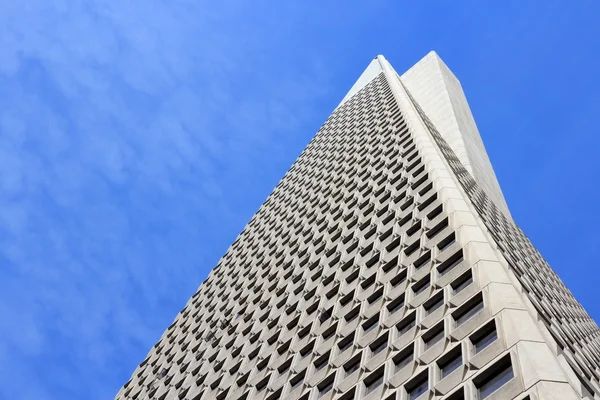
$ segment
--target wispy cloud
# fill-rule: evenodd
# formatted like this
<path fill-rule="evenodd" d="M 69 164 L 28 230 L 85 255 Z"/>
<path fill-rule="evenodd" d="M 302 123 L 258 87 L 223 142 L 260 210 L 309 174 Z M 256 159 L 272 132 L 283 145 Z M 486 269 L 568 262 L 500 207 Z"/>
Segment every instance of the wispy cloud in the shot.
<path fill-rule="evenodd" d="M 273 68 L 259 73 L 247 63 L 278 64 L 268 52 L 274 38 L 249 32 L 246 17 L 260 11 L 243 4 L 221 6 L 214 2 L 175 1 L 32 1 L 0 4 L 0 254 L 1 266 L 0 293 L 0 397 L 35 399 L 104 399 L 112 397 L 165 326 L 225 248 L 211 248 L 210 243 L 225 243 L 242 214 L 246 219 L 268 189 L 256 190 L 239 174 L 244 165 L 277 163 L 278 153 L 265 162 L 264 152 L 278 135 L 291 133 L 302 125 L 300 117 L 313 112 L 312 103 L 324 94 L 326 73 L 318 67 L 296 71 Z M 253 203 L 237 209 L 242 196 L 253 199 Z M 233 182 L 241 177 L 239 188 L 232 192 Z M 273 185 L 278 174 L 267 171 Z"/>

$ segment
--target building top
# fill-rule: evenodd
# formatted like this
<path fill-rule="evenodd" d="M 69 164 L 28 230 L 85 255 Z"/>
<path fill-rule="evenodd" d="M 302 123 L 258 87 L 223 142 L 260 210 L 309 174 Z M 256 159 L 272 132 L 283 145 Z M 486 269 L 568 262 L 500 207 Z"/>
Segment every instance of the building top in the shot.
<path fill-rule="evenodd" d="M 444 137 L 463 165 L 508 219 L 512 219 L 511 215 L 472 114 L 460 82 L 435 51 L 431 51 L 405 73 L 399 76 L 383 55 L 376 56 L 367 67 L 338 106 L 342 105 L 387 68 L 394 73 Z"/>

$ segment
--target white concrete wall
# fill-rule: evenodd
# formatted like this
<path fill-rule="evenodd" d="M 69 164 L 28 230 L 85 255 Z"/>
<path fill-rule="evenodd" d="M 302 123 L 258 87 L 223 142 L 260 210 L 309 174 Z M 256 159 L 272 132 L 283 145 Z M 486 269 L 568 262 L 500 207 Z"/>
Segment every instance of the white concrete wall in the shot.
<path fill-rule="evenodd" d="M 400 77 L 402 82 L 452 148 L 462 163 L 497 206 L 507 217 L 511 218 L 509 210 L 496 177 L 460 83 L 436 53 L 432 51 Z"/>

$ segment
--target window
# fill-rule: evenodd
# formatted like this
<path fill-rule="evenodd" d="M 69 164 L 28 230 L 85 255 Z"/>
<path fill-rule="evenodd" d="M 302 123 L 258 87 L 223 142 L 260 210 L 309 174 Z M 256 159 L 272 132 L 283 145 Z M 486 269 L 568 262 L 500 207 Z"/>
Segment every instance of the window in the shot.
<path fill-rule="evenodd" d="M 311 354 L 311 352 L 314 346 L 314 340 L 311 342 L 306 346 L 302 349 L 300 350 L 300 354 L 302 358 L 304 358 Z"/>
<path fill-rule="evenodd" d="M 370 296 L 369 296 L 367 300 L 369 304 L 372 304 L 378 300 L 383 296 L 383 288 L 381 288 Z"/>
<path fill-rule="evenodd" d="M 431 329 L 426 333 L 422 336 L 425 347 L 425 351 L 430 348 L 437 343 L 441 341 L 444 337 L 444 327 L 443 322 Z"/>
<path fill-rule="evenodd" d="M 411 345 L 394 357 L 393 360 L 395 368 L 395 372 L 399 371 L 410 364 L 414 358 L 414 344 Z"/>
<path fill-rule="evenodd" d="M 445 261 L 439 265 L 437 269 L 440 276 L 442 276 L 446 274 L 460 264 L 463 260 L 463 256 L 462 249 L 457 252 L 451 256 Z"/>
<path fill-rule="evenodd" d="M 415 313 L 413 312 L 410 316 L 406 318 L 402 321 L 396 325 L 399 335 L 400 336 L 401 336 L 406 333 L 415 326 Z"/>
<path fill-rule="evenodd" d="M 344 376 L 347 377 L 360 368 L 360 357 L 355 357 L 355 358 L 344 365 Z"/>
<path fill-rule="evenodd" d="M 514 375 L 510 360 L 510 356 L 507 356 L 489 369 L 474 379 L 474 381 L 478 394 L 478 399 L 482 400 L 488 397 L 497 390 L 512 379 Z"/>
<path fill-rule="evenodd" d="M 389 304 L 388 304 L 387 308 L 390 314 L 392 314 L 399 310 L 403 307 L 405 302 L 404 299 L 404 294 L 403 294 L 397 298 Z"/>
<path fill-rule="evenodd" d="M 390 281 L 392 287 L 396 287 L 406 280 L 407 276 L 407 271 L 405 268 L 403 271 L 398 274 L 391 280 Z"/>
<path fill-rule="evenodd" d="M 493 320 L 492 322 L 483 327 L 481 330 L 472 335 L 470 339 L 474 349 L 475 353 L 479 353 L 481 351 L 486 348 L 498 338 L 495 323 Z"/>
<path fill-rule="evenodd" d="M 370 346 L 371 353 L 371 357 L 373 357 L 381 352 L 387 348 L 387 345 L 388 337 L 386 333 L 384 336 L 373 342 Z"/>
<path fill-rule="evenodd" d="M 429 315 L 441 307 L 444 303 L 443 291 L 440 291 L 439 293 L 434 296 L 424 304 L 424 309 L 426 313 L 426 315 Z"/>
<path fill-rule="evenodd" d="M 451 284 L 452 291 L 454 295 L 458 294 L 459 293 L 464 289 L 470 285 L 473 281 L 472 271 L 470 270 L 468 271 L 453 282 Z"/>
<path fill-rule="evenodd" d="M 342 352 L 351 347 L 353 343 L 354 338 L 354 334 L 352 334 L 342 340 L 338 343 L 338 347 L 340 351 L 341 352 Z"/>
<path fill-rule="evenodd" d="M 289 360 L 282 364 L 278 369 L 278 373 L 281 375 L 287 372 L 289 369 L 291 365 L 291 359 L 289 359 Z"/>
<path fill-rule="evenodd" d="M 454 243 L 455 243 L 455 233 L 452 233 L 444 239 L 438 243 L 437 248 L 438 246 L 438 251 L 441 252 L 450 246 Z"/>
<path fill-rule="evenodd" d="M 364 334 L 366 334 L 371 331 L 377 327 L 379 318 L 379 314 L 378 314 L 366 321 L 362 326 Z"/>
<path fill-rule="evenodd" d="M 353 299 L 354 295 L 354 290 L 352 290 L 352 291 L 340 299 L 340 303 L 343 307 L 344 306 L 350 302 Z"/>
<path fill-rule="evenodd" d="M 427 262 L 431 260 L 431 252 L 429 249 L 425 254 L 421 255 L 413 264 L 416 270 L 424 266 Z"/>
<path fill-rule="evenodd" d="M 428 275 L 420 281 L 413 285 L 412 289 L 415 296 L 423 292 L 429 287 L 430 283 L 430 275 Z"/>
<path fill-rule="evenodd" d="M 462 359 L 462 353 L 459 345 L 457 348 L 441 358 L 438 362 L 438 366 L 440 370 L 442 379 L 457 369 L 463 364 Z"/>
<path fill-rule="evenodd" d="M 357 306 L 357 307 L 350 311 L 344 318 L 347 323 L 348 323 L 357 318 L 358 314 L 359 314 L 360 306 Z"/>
<path fill-rule="evenodd" d="M 290 380 L 291 388 L 291 390 L 295 389 L 303 383 L 306 371 L 305 369 L 304 371 L 303 371 L 294 377 Z"/>
<path fill-rule="evenodd" d="M 450 395 L 447 399 L 448 400 L 465 400 L 464 387 L 462 387 Z M 526 400 L 528 399 L 523 399 Z"/>
<path fill-rule="evenodd" d="M 431 229 L 426 233 L 426 236 L 430 239 L 434 237 L 443 230 L 449 225 L 448 220 L 448 218 L 444 218 L 443 220 Z"/>
<path fill-rule="evenodd" d="M 323 340 L 327 340 L 332 337 L 333 337 L 336 332 L 337 328 L 337 323 L 336 323 L 330 327 L 322 334 Z"/>
<path fill-rule="evenodd" d="M 319 385 L 318 386 L 319 393 L 319 397 L 321 397 L 327 393 L 332 390 L 334 382 L 334 375 L 332 375 L 329 377 Z"/>
<path fill-rule="evenodd" d="M 333 311 L 333 307 L 330 307 L 329 309 L 322 311 L 319 317 L 319 319 L 321 323 L 322 324 L 330 318 L 331 318 Z"/>
<path fill-rule="evenodd" d="M 484 306 L 483 299 L 480 293 L 469 301 L 463 306 L 453 314 L 453 316 L 456 326 L 459 326 L 467 321 L 477 314 L 479 311 L 483 310 Z"/>
<path fill-rule="evenodd" d="M 318 371 L 325 367 L 327 364 L 329 357 L 329 352 L 320 357 L 314 362 L 315 370 Z"/>
<path fill-rule="evenodd" d="M 258 371 L 262 371 L 268 364 L 269 360 L 270 357 L 268 356 L 260 362 L 257 366 Z"/>
<path fill-rule="evenodd" d="M 428 377 L 427 372 L 419 376 L 409 383 L 405 387 L 408 394 L 408 400 L 415 400 L 428 391 L 429 387 L 428 386 Z"/>
<path fill-rule="evenodd" d="M 384 373 L 383 369 L 381 369 L 376 372 L 370 376 L 364 381 L 365 385 L 365 396 L 371 393 L 376 389 L 383 383 Z"/>

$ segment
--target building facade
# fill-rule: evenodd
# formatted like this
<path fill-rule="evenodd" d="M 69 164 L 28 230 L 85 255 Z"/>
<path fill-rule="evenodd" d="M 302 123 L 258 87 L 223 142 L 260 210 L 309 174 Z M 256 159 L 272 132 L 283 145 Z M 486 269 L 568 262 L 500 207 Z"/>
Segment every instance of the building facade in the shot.
<path fill-rule="evenodd" d="M 400 77 L 381 55 L 374 59 L 168 329 L 115 397 L 120 400 L 226 400 L 334 400 L 428 400 L 493 399 L 542 400 L 600 399 L 600 330 L 519 228 L 514 224 L 458 80 L 433 51 Z"/>

